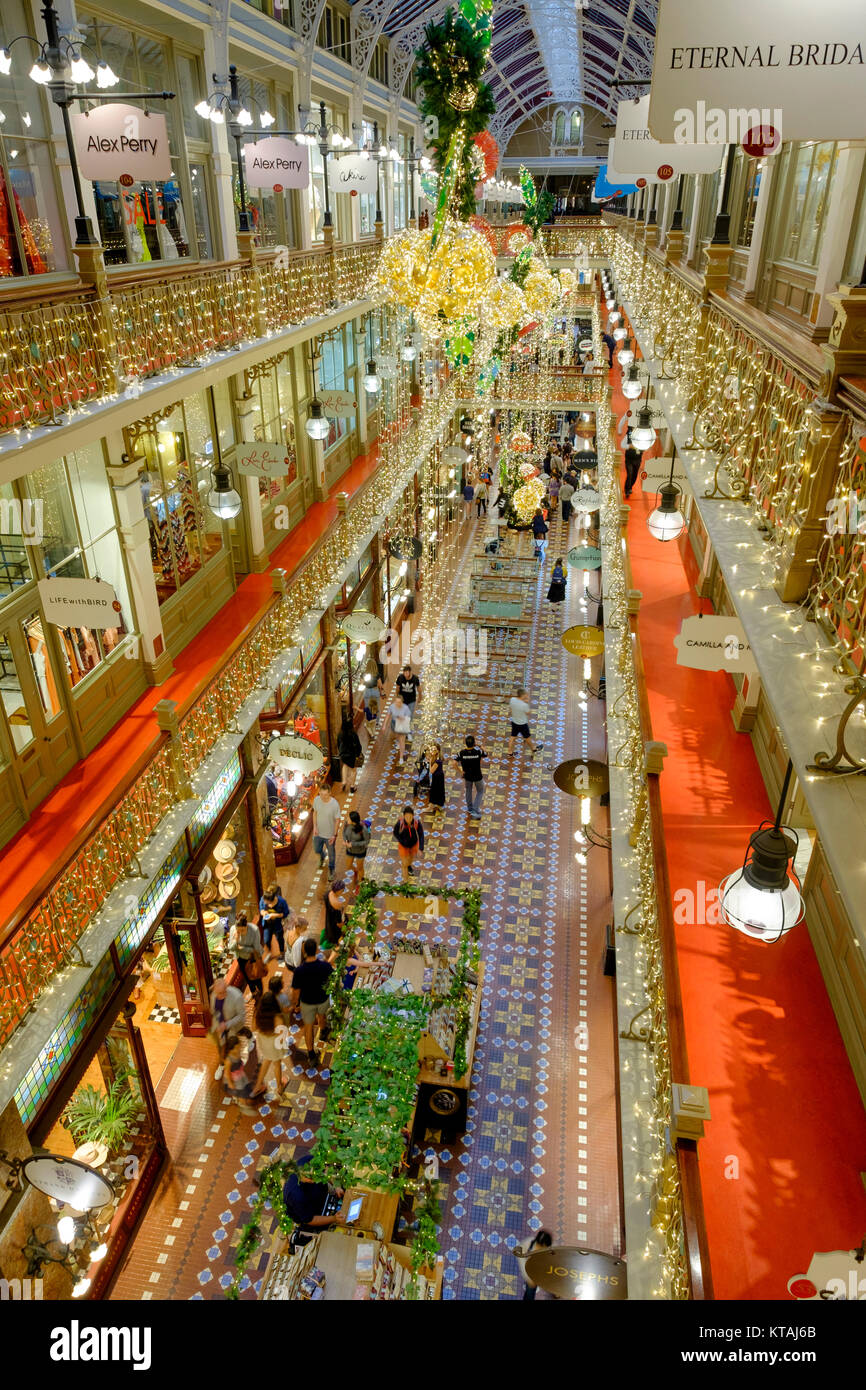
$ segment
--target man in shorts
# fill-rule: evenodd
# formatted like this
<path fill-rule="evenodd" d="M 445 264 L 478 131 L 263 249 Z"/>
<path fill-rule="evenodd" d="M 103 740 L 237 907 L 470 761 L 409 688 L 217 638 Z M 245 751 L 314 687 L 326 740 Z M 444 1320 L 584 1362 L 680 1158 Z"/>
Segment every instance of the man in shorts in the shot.
<path fill-rule="evenodd" d="M 515 748 L 516 738 L 520 736 L 528 741 L 530 750 L 533 754 L 541 748 L 544 744 L 534 742 L 531 736 L 529 724 L 529 705 L 526 698 L 527 694 L 526 689 L 518 688 L 515 695 L 510 699 L 509 709 L 511 723 L 511 734 L 508 746 L 508 755 L 513 755 Z"/>
<path fill-rule="evenodd" d="M 314 1047 L 314 1029 L 317 1024 L 322 1031 L 327 1027 L 329 1005 L 326 984 L 333 971 L 332 966 L 323 959 L 319 959 L 317 943 L 313 938 L 306 938 L 303 944 L 301 965 L 293 972 L 292 1007 L 300 1005 L 303 1033 L 309 1060 L 315 1065 L 318 1059 Z"/>

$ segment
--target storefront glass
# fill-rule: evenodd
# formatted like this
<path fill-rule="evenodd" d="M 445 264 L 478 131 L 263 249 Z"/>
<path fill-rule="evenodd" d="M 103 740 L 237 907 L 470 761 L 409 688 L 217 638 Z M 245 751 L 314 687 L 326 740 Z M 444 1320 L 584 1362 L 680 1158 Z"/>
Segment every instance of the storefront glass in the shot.
<path fill-rule="evenodd" d="M 264 370 L 249 384 L 256 407 L 252 415 L 254 436 L 258 440 L 280 444 L 289 462 L 284 477 L 259 479 L 260 504 L 263 513 L 279 503 L 298 475 L 290 356 L 286 354 L 277 364 Z"/>
<path fill-rule="evenodd" d="M 159 601 L 164 602 L 222 550 L 221 524 L 206 505 L 216 459 L 210 395 L 206 390 L 184 400 L 152 431 L 146 431 L 139 437 L 137 451 L 141 461 L 140 480 L 144 510 L 150 529 L 151 556 Z"/>
<path fill-rule="evenodd" d="M 278 866 L 295 863 L 311 832 L 312 802 L 329 771 L 324 665 L 320 665 L 303 687 L 295 703 L 286 713 L 285 730 L 305 738 L 322 748 L 325 757 L 321 768 L 302 777 L 293 777 L 271 764 L 266 767 L 264 782 L 266 791 L 268 824 L 274 843 L 275 862 Z"/>
<path fill-rule="evenodd" d="M 777 157 L 783 163 L 777 174 L 781 198 L 780 205 L 781 215 L 777 232 L 777 257 L 805 266 L 814 266 L 817 262 L 833 171 L 835 166 L 836 146 L 831 142 L 786 145 Z"/>
<path fill-rule="evenodd" d="M 51 152 L 50 127 L 45 93 L 27 77 L 26 45 L 14 48 L 12 70 L 4 77 L 0 99 L 0 278 L 41 275 L 68 267 L 67 235 L 62 221 Z M 35 32 L 32 15 L 19 0 L 3 0 L 2 15 L 3 32 L 12 36 Z"/>
<path fill-rule="evenodd" d="M 209 161 L 207 133 L 199 117 L 198 130 L 184 110 L 184 102 L 164 103 L 173 168 L 171 178 L 161 182 L 136 183 L 125 189 L 113 181 L 93 181 L 99 230 L 107 265 L 140 264 L 189 258 L 210 258 L 213 254 L 207 200 L 207 168 Z M 134 30 L 127 24 L 114 24 L 87 14 L 80 17 L 80 28 L 95 54 L 107 61 L 127 89 L 136 91 L 205 90 L 199 60 L 195 55 L 178 54 L 172 42 Z M 194 191 L 191 168 L 196 167 Z"/>

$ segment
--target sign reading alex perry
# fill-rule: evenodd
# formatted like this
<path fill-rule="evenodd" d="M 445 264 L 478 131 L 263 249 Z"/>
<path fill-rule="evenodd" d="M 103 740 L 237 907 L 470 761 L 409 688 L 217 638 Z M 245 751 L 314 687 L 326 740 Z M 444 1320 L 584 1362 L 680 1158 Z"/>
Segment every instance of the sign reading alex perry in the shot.
<path fill-rule="evenodd" d="M 102 630 L 119 626 L 121 622 L 121 607 L 114 588 L 105 581 L 80 578 L 49 578 L 38 582 L 37 586 L 45 618 L 51 623 L 60 627 L 83 627 Z"/>
<path fill-rule="evenodd" d="M 71 116 L 73 138 L 81 175 L 90 180 L 120 181 L 125 175 L 134 181 L 149 180 L 167 180 L 171 178 L 172 166 L 166 119 L 162 114 L 149 113 L 125 103 L 108 103 Z"/>
<path fill-rule="evenodd" d="M 251 187 L 281 191 L 285 189 L 301 189 L 309 186 L 309 148 L 284 137 L 272 136 L 247 144 L 244 149 L 244 167 L 247 183 Z"/>
<path fill-rule="evenodd" d="M 697 112 L 698 102 L 723 111 L 779 109 L 783 140 L 832 140 L 863 137 L 866 132 L 866 42 L 863 5 L 847 0 L 787 0 L 783 6 L 746 0 L 659 0 L 648 124 L 656 140 L 673 141 L 684 111 Z"/>

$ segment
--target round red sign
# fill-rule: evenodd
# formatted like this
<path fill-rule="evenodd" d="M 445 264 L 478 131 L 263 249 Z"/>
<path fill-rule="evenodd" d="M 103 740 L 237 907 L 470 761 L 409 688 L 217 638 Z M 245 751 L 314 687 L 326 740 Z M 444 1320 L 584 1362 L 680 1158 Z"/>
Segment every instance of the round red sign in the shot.
<path fill-rule="evenodd" d="M 130 187 L 136 182 L 133 176 L 127 173 L 120 175 L 118 181 L 122 187 Z"/>
<path fill-rule="evenodd" d="M 771 125 L 760 125 L 750 129 L 746 134 L 742 142 L 742 148 L 747 156 L 758 158 L 773 154 L 779 149 L 781 142 L 781 132 Z"/>
<path fill-rule="evenodd" d="M 281 193 L 283 190 L 283 185 L 276 183 L 273 186 L 273 191 L 276 193 Z"/>
<path fill-rule="evenodd" d="M 642 188 L 646 187 L 647 180 L 643 178 L 639 178 L 635 180 L 637 188 Z"/>
<path fill-rule="evenodd" d="M 118 600 L 114 600 L 112 604 L 112 609 L 118 613 L 122 611 L 122 605 Z"/>
<path fill-rule="evenodd" d="M 673 175 L 674 171 L 672 166 L 668 164 L 663 164 L 657 169 L 657 174 L 660 179 L 666 181 L 670 179 Z"/>

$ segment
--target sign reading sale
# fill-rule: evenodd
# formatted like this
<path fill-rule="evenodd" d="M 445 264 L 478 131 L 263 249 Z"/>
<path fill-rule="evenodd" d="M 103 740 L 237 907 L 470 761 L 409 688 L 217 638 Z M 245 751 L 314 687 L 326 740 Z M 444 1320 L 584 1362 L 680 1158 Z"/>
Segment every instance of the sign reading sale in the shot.
<path fill-rule="evenodd" d="M 754 0 L 689 0 L 659 0 L 650 104 L 650 129 L 657 140 L 674 141 L 685 112 L 697 113 L 699 103 L 732 116 L 744 109 L 759 118 L 750 124 L 760 125 L 762 109 L 779 110 L 783 140 L 832 140 L 865 137 L 866 128 L 866 40 L 863 5 L 848 0 L 786 0 L 785 5 L 756 4 Z"/>
<path fill-rule="evenodd" d="M 161 114 L 148 113 L 124 103 L 108 103 L 71 115 L 73 138 L 81 175 L 90 180 L 122 181 L 167 180 L 171 177 L 171 163 L 166 118 Z"/>
<path fill-rule="evenodd" d="M 247 183 L 250 187 L 272 190 L 278 192 L 288 189 L 300 189 L 308 187 L 310 181 L 308 148 L 284 137 L 271 136 L 246 145 L 244 149 L 244 166 Z"/>

